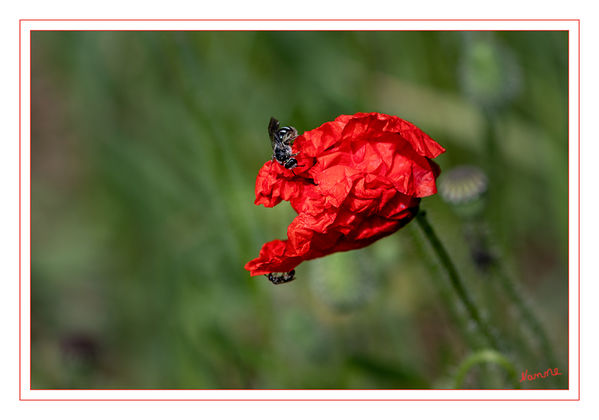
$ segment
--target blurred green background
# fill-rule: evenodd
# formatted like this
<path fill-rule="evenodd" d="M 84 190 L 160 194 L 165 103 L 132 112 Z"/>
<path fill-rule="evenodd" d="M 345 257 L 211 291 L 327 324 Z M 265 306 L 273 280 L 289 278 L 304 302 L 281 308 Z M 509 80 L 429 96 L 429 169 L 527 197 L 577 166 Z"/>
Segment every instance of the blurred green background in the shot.
<path fill-rule="evenodd" d="M 437 194 L 421 203 L 486 316 L 505 343 L 504 355 L 514 363 L 518 376 L 557 367 L 567 380 L 568 212 L 567 32 L 86 32 L 32 32 L 32 275 L 32 388 L 264 388 L 452 388 L 458 366 L 481 345 L 415 223 L 367 248 L 300 264 L 295 282 L 274 287 L 264 276 L 251 278 L 243 267 L 267 240 L 284 237 L 294 214 L 287 202 L 271 210 L 253 205 L 257 170 L 272 156 L 266 128 L 271 115 L 302 133 L 345 113 L 376 111 L 400 116 L 418 125 L 448 150 L 437 160 L 446 176 L 456 165 L 477 165 L 488 177 L 488 194 L 477 199 L 483 209 L 467 215 Z M 525 326 L 498 278 L 484 270 L 472 249 L 478 247 L 494 257 L 518 286 L 547 331 L 558 366 L 548 366 L 542 349 Z M 514 385 L 497 365 L 481 364 L 468 371 L 461 388 L 508 388 Z M 551 378 L 522 383 L 523 388 L 551 388 L 565 385 Z M 472 244 L 472 229 L 486 237 L 485 244 Z"/>

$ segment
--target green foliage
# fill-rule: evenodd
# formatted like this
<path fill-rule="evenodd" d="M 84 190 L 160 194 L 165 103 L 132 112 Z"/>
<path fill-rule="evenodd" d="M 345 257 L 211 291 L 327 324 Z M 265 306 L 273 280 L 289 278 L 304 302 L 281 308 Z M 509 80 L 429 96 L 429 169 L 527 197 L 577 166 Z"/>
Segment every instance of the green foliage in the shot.
<path fill-rule="evenodd" d="M 302 264 L 293 283 L 274 287 L 263 276 L 251 278 L 243 267 L 268 239 L 283 238 L 294 214 L 286 202 L 271 210 L 253 205 L 255 175 L 271 154 L 266 128 L 271 115 L 305 132 L 344 113 L 377 111 L 400 116 L 417 124 L 448 150 L 438 161 L 444 170 L 460 164 L 476 164 L 489 174 L 489 199 L 485 216 L 497 248 L 549 332 L 561 366 L 545 366 L 506 302 L 489 291 L 499 287 L 473 269 L 463 233 L 463 221 L 437 196 L 422 201 L 433 224 L 472 289 L 485 304 L 495 328 L 516 345 L 517 371 L 567 370 L 567 33 L 547 32 L 470 33 L 440 32 L 79 32 L 33 32 L 32 38 L 32 387 L 37 388 L 419 388 L 442 386 L 471 348 L 446 305 L 425 254 L 413 240 L 412 225 L 368 248 Z M 505 76 L 498 67 L 506 56 L 518 75 L 517 89 L 498 96 Z M 522 385 L 526 387 L 556 387 L 549 377 Z"/>

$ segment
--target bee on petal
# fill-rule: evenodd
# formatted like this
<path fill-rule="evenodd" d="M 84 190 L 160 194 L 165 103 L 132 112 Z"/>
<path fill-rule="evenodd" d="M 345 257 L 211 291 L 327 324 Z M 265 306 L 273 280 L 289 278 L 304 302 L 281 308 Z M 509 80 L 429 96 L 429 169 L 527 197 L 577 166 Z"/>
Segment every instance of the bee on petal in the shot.
<path fill-rule="evenodd" d="M 280 127 L 279 121 L 271 117 L 268 127 L 268 130 L 273 151 L 272 160 L 276 161 L 287 169 L 292 170 L 298 166 L 298 161 L 294 158 L 297 154 L 292 153 L 292 146 L 294 141 L 298 136 L 297 130 L 293 127 L 290 126 Z"/>
<path fill-rule="evenodd" d="M 291 271 L 283 273 L 273 273 L 265 274 L 269 281 L 276 285 L 277 284 L 287 283 L 295 279 L 295 270 L 291 270 Z"/>

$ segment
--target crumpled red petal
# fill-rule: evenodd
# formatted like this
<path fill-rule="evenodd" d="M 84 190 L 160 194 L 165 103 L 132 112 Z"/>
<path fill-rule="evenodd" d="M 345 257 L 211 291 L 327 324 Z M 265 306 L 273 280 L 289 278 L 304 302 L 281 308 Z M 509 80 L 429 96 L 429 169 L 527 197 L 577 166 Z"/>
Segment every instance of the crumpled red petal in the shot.
<path fill-rule="evenodd" d="M 273 161 L 269 161 L 260 169 L 256 182 L 256 204 L 272 207 L 284 200 L 289 202 L 298 215 L 287 229 L 288 240 L 275 240 L 264 244 L 257 258 L 247 263 L 245 267 L 253 275 L 290 271 L 303 261 L 324 256 L 332 253 L 364 247 L 396 231 L 410 221 L 417 214 L 420 198 L 436 194 L 436 180 L 441 170 L 432 160 L 446 150 L 413 124 L 397 117 L 378 113 L 359 113 L 352 115 L 343 115 L 299 136 L 294 142 L 293 149 L 299 166 L 292 171 Z"/>

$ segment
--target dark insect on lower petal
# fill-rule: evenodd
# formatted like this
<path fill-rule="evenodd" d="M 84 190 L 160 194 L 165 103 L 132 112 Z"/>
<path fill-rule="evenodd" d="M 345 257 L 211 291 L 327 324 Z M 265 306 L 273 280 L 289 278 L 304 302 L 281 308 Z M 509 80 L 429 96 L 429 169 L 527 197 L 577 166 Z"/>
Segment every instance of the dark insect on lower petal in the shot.
<path fill-rule="evenodd" d="M 290 272 L 280 273 L 273 273 L 265 274 L 265 275 L 268 279 L 270 281 L 274 284 L 281 284 L 289 282 L 295 279 L 295 270 L 291 270 Z"/>

